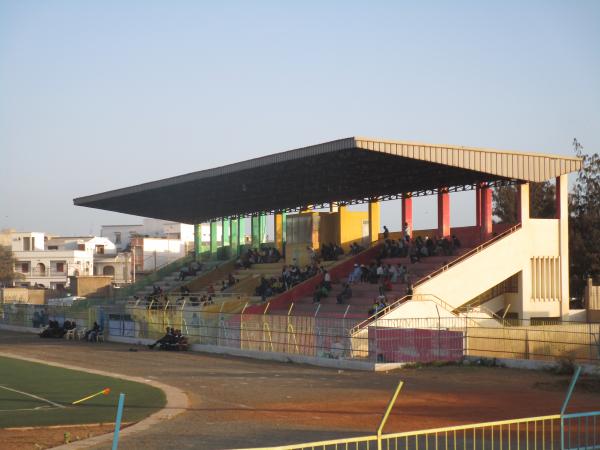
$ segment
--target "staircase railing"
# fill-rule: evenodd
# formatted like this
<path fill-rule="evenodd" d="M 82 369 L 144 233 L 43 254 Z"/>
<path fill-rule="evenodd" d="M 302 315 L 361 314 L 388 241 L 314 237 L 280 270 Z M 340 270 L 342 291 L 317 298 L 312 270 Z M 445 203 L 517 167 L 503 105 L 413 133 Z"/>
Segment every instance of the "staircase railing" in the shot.
<path fill-rule="evenodd" d="M 415 287 L 420 285 L 440 274 L 448 270 L 455 265 L 463 261 L 480 252 L 494 243 L 515 232 L 521 228 L 521 222 L 480 245 L 453 260 L 440 268 L 416 281 L 413 285 Z"/>
<path fill-rule="evenodd" d="M 460 312 L 456 312 L 458 310 L 435 294 L 414 294 L 402 297 L 356 325 L 351 329 L 350 334 L 352 335 L 369 324 L 378 319 L 383 319 L 385 315 L 392 311 L 394 309 L 410 300 L 419 301 L 429 300 L 440 306 L 458 318 Z M 505 323 L 505 320 L 490 310 L 484 307 L 486 313 L 501 323 Z M 470 320 L 475 326 L 479 325 L 471 319 Z"/>

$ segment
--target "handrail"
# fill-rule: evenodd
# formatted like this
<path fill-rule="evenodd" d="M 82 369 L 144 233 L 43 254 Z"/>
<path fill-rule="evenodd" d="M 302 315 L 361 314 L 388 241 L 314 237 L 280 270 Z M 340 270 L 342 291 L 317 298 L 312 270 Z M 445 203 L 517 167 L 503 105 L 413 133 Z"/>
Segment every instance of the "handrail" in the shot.
<path fill-rule="evenodd" d="M 362 328 L 373 320 L 377 318 L 383 314 L 384 315 L 391 311 L 391 310 L 396 308 L 400 304 L 410 300 L 411 295 L 405 295 L 384 308 L 380 311 L 375 313 L 366 319 L 365 319 L 356 325 L 351 329 L 351 334 L 352 334 Z"/>
<path fill-rule="evenodd" d="M 351 335 L 358 331 L 366 325 L 377 319 L 381 319 L 393 309 L 409 300 L 421 301 L 430 300 L 442 307 L 453 315 L 458 316 L 458 314 L 453 306 L 446 302 L 435 294 L 414 294 L 410 295 L 407 295 L 397 300 L 380 311 L 372 315 L 353 327 L 350 331 Z M 502 322 L 504 320 L 494 313 L 488 310 L 488 312 L 493 318 Z"/>
<path fill-rule="evenodd" d="M 503 238 L 508 235 L 513 233 L 521 228 L 522 224 L 518 222 L 518 224 L 506 230 L 498 235 L 460 256 L 433 272 L 425 276 L 413 283 L 413 288 L 433 278 L 443 272 L 447 271 L 451 267 L 478 253 L 485 248 Z"/>

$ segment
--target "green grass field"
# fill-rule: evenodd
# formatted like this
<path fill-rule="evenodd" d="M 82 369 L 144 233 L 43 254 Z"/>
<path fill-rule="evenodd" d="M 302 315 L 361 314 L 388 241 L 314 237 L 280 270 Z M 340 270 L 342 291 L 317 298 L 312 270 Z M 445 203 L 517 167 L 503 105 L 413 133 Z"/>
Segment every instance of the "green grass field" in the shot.
<path fill-rule="evenodd" d="M 136 422 L 165 406 L 165 396 L 161 390 L 144 384 L 34 363 L 15 359 L 0 357 L 0 428 L 27 426 L 38 426 L 108 422 L 114 422 L 119 393 L 126 393 L 123 422 Z M 112 391 L 107 395 L 101 395 L 73 407 L 72 402 L 108 387 Z"/>

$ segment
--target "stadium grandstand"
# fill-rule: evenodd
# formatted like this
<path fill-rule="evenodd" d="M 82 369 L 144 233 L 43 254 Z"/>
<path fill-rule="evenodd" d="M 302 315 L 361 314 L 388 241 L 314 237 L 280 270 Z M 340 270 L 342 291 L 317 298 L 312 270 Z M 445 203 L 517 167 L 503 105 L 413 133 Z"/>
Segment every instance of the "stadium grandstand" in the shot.
<path fill-rule="evenodd" d="M 455 360 L 467 355 L 527 358 L 537 352 L 541 358 L 553 358 L 567 348 L 589 360 L 593 344 L 589 333 L 573 342 L 546 346 L 558 336 L 543 336 L 532 345 L 529 328 L 515 329 L 507 326 L 571 324 L 573 311 L 569 310 L 568 174 L 581 168 L 581 159 L 553 155 L 351 137 L 171 178 L 74 199 L 76 205 L 193 224 L 196 230 L 195 257 L 201 259 L 200 223 L 210 222 L 211 238 L 208 258 L 226 260 L 220 268 L 189 283 L 193 291 L 213 292 L 222 285 L 217 303 L 188 293 L 190 302 L 178 291 L 164 303 L 146 303 L 146 309 L 166 311 L 153 318 L 134 307 L 131 311 L 137 336 L 160 333 L 165 325 L 176 323 L 192 335 L 192 342 L 240 349 L 301 354 L 310 356 L 395 362 L 410 361 Z M 556 180 L 556 215 L 552 218 L 531 218 L 529 211 L 529 183 Z M 475 190 L 475 226 L 450 227 L 450 192 Z M 495 224 L 492 219 L 492 189 L 508 185 L 515 185 L 517 222 Z M 414 230 L 412 198 L 428 195 L 437 196 L 437 228 Z M 401 199 L 402 230 L 381 230 L 380 202 Z M 273 215 L 274 242 L 265 243 L 266 216 Z M 251 243 L 244 242 L 244 218 L 250 218 Z M 348 205 L 368 204 L 367 211 L 349 211 Z M 545 331 L 564 336 L 562 327 Z M 166 314 L 170 304 L 177 311 Z"/>

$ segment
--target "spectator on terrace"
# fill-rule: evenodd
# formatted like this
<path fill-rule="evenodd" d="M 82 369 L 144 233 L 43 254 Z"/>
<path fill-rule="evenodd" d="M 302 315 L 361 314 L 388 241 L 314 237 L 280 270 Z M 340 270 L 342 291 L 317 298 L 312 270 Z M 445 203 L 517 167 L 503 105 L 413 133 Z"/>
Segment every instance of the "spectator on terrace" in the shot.
<path fill-rule="evenodd" d="M 386 225 L 383 226 L 384 231 L 383 236 L 385 240 L 387 240 L 389 236 L 389 231 Z"/>
<path fill-rule="evenodd" d="M 361 267 L 361 280 L 360 278 L 361 283 L 364 283 L 369 282 L 369 277 L 370 271 L 368 267 L 364 264 L 361 264 L 360 269 Z"/>
<path fill-rule="evenodd" d="M 411 231 L 407 221 L 405 222 L 403 226 L 403 236 L 405 241 L 408 242 L 410 241 L 411 237 Z"/>
<path fill-rule="evenodd" d="M 211 295 L 214 295 L 215 294 L 215 290 L 212 284 L 210 284 L 207 290 L 207 293 Z"/>
<path fill-rule="evenodd" d="M 391 283 L 397 283 L 398 279 L 399 272 L 398 267 L 396 264 L 392 264 L 390 268 L 389 266 L 389 278 Z"/>
<path fill-rule="evenodd" d="M 328 291 L 331 290 L 331 276 L 327 270 L 324 270 L 324 274 L 323 283 L 324 286 Z"/>
<path fill-rule="evenodd" d="M 343 283 L 343 288 L 340 294 L 338 294 L 337 299 L 337 304 L 342 304 L 346 301 L 350 299 L 352 296 L 352 291 L 350 285 L 347 283 Z"/>
<path fill-rule="evenodd" d="M 228 287 L 230 287 L 234 286 L 237 281 L 231 272 L 230 274 L 229 272 L 228 279 Z"/>
<path fill-rule="evenodd" d="M 186 268 L 184 267 L 182 268 L 181 268 L 178 279 L 180 281 L 184 281 L 185 279 L 189 274 Z"/>
<path fill-rule="evenodd" d="M 349 276 L 348 277 L 348 283 L 353 284 L 351 283 L 359 282 L 361 281 L 362 271 L 358 264 L 354 264 L 353 270 L 351 271 Z"/>
<path fill-rule="evenodd" d="M 461 243 L 459 239 L 455 236 L 457 235 L 452 235 L 452 241 L 453 247 L 457 249 L 461 247 Z"/>
<path fill-rule="evenodd" d="M 321 299 L 328 296 L 329 294 L 329 290 L 325 287 L 323 283 L 322 283 L 318 285 L 317 285 L 313 294 L 313 303 L 320 303 Z"/>
<path fill-rule="evenodd" d="M 375 315 L 379 308 L 379 303 L 377 299 L 375 299 L 373 304 L 371 308 L 368 311 L 368 315 L 371 316 Z"/>

